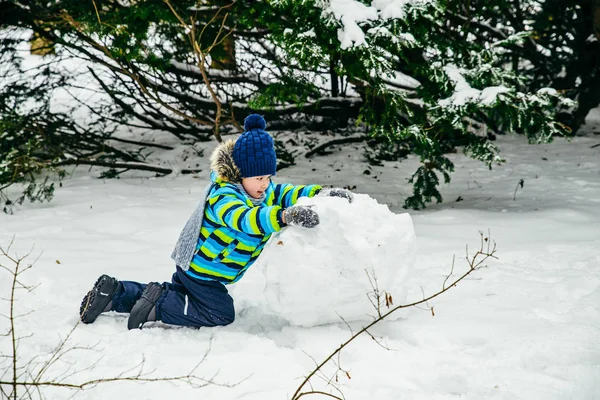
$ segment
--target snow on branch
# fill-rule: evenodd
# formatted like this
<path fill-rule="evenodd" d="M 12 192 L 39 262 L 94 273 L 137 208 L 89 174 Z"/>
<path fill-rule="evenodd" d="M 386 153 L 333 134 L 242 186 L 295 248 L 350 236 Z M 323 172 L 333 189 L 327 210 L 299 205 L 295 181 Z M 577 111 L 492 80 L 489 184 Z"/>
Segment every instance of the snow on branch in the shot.
<path fill-rule="evenodd" d="M 375 0 L 368 6 L 356 0 L 332 0 L 323 7 L 323 15 L 327 16 L 340 22 L 342 26 L 338 31 L 338 39 L 341 43 L 341 48 L 344 49 L 366 45 L 366 39 L 365 34 L 360 25 L 365 22 L 372 21 L 395 19 L 403 19 L 406 15 L 406 7 L 411 4 L 422 3 L 428 2 L 425 0 Z"/>
<path fill-rule="evenodd" d="M 454 92 L 449 98 L 439 100 L 438 104 L 443 107 L 454 106 L 463 106 L 469 103 L 480 103 L 484 105 L 490 105 L 495 102 L 499 94 L 509 92 L 511 90 L 504 86 L 493 86 L 487 87 L 482 90 L 472 88 L 464 78 L 459 68 L 453 64 L 449 64 L 443 68 L 451 82 L 455 85 Z"/>

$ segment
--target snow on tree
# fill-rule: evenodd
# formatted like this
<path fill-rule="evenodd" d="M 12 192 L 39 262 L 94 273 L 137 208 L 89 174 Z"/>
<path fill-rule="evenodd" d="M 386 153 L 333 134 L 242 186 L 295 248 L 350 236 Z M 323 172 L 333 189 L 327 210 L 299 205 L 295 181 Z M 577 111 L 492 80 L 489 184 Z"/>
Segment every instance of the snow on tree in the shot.
<path fill-rule="evenodd" d="M 535 143 L 550 141 L 555 136 L 569 133 L 581 124 L 581 115 L 599 100 L 591 89 L 598 75 L 597 44 L 595 2 L 561 8 L 561 2 L 513 1 L 460 2 L 389 0 L 275 0 L 258 2 L 190 1 L 146 0 L 108 3 L 97 9 L 93 3 L 65 0 L 58 2 L 6 2 L 3 6 L 6 29 L 18 28 L 52 43 L 55 55 L 46 55 L 42 64 L 50 66 L 60 59 L 83 60 L 90 66 L 75 77 L 57 67 L 42 69 L 56 78 L 48 85 L 31 87 L 30 75 L 20 66 L 21 75 L 4 72 L 2 80 L 23 77 L 2 89 L 0 108 L 3 121 L 19 121 L 11 125 L 0 158 L 13 160 L 28 156 L 43 170 L 74 164 L 94 165 L 107 168 L 105 176 L 114 177 L 130 169 L 145 169 L 163 175 L 175 170 L 151 164 L 151 152 L 168 150 L 173 140 L 188 144 L 239 132 L 241 119 L 253 111 L 266 116 L 269 130 L 333 132 L 337 136 L 332 143 L 367 141 L 366 160 L 374 164 L 415 154 L 422 163 L 410 178 L 415 192 L 404 202 L 406 207 L 421 208 L 431 201 L 442 201 L 438 185 L 449 180 L 454 166 L 446 154 L 460 149 L 491 167 L 502 160 L 492 139 L 498 134 L 519 132 Z M 95 122 L 82 128 L 73 120 L 82 114 L 69 111 L 58 116 L 49 109 L 53 91 L 77 88 L 74 103 L 89 111 Z M 52 143 L 69 143 L 67 150 L 16 139 L 40 127 L 51 132 Z M 37 168 L 15 181 L 19 166 L 11 161 L 2 165 L 3 171 L 0 187 L 35 179 Z M 33 119 L 11 106 L 41 91 L 43 101 Z M 155 143 L 138 140 L 125 140 L 116 133 L 125 128 L 155 130 Z M 8 61 L 15 52 L 14 37 L 2 35 L 4 56 Z M 279 141 L 278 150 L 283 165 L 294 164 L 294 154 Z M 82 102 L 84 90 L 105 94 L 102 101 Z M 571 99 L 585 100 L 581 109 Z M 564 66 L 566 79 L 559 79 Z"/>

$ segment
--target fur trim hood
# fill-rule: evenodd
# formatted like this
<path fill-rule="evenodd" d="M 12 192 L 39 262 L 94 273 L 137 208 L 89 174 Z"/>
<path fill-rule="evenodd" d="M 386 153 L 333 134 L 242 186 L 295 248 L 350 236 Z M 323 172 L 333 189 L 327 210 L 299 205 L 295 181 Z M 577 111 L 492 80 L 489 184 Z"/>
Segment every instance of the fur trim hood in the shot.
<path fill-rule="evenodd" d="M 213 152 L 210 158 L 210 162 L 211 170 L 215 171 L 218 176 L 223 180 L 232 183 L 241 183 L 242 179 L 242 175 L 233 158 L 233 151 L 235 143 L 235 140 L 231 139 L 220 144 Z"/>

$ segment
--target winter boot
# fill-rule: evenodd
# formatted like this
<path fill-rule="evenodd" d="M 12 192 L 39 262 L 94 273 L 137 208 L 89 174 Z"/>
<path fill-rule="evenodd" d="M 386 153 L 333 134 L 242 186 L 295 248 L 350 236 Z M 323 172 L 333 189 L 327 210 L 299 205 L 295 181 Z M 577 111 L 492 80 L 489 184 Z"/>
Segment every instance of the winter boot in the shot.
<path fill-rule="evenodd" d="M 135 303 L 131 311 L 128 321 L 128 330 L 139 328 L 140 330 L 145 322 L 156 320 L 156 313 L 155 306 L 157 301 L 166 290 L 159 284 L 151 281 L 147 286 L 143 292 L 140 299 Z"/>
<path fill-rule="evenodd" d="M 107 310 L 119 285 L 118 280 L 107 275 L 103 275 L 98 278 L 93 287 L 84 297 L 80 306 L 80 318 L 83 323 L 88 324 L 93 323 L 100 314 Z"/>

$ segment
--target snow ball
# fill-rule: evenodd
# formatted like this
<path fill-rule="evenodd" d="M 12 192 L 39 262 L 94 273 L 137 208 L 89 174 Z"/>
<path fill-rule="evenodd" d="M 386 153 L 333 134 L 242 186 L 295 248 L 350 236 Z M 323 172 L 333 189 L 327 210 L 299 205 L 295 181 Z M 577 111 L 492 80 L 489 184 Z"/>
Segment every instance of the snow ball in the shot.
<path fill-rule="evenodd" d="M 310 205 L 320 215 L 320 224 L 315 228 L 287 227 L 274 236 L 255 264 L 240 282 L 236 283 L 235 293 L 236 304 L 257 306 L 264 314 L 287 320 L 292 325 L 309 326 L 346 321 L 369 320 L 378 313 L 372 304 L 375 285 L 381 295 L 381 303 L 385 302 L 384 292 L 391 294 L 394 304 L 399 304 L 406 296 L 406 285 L 407 275 L 413 266 L 416 253 L 416 240 L 411 218 L 408 214 L 396 214 L 367 195 L 355 194 L 352 204 L 341 198 L 318 196 L 314 198 L 300 198 L 297 204 Z"/>

